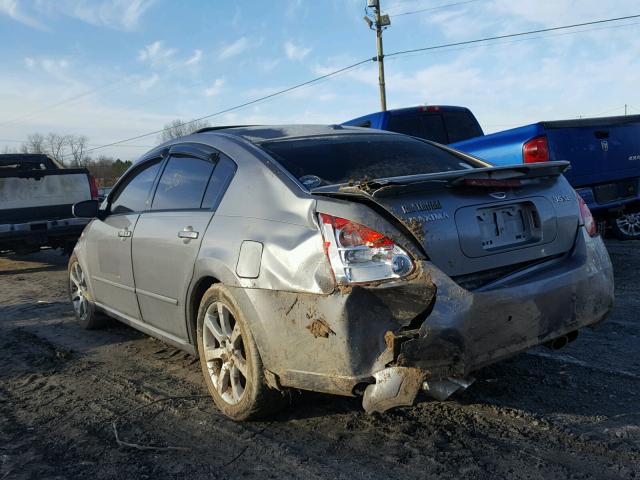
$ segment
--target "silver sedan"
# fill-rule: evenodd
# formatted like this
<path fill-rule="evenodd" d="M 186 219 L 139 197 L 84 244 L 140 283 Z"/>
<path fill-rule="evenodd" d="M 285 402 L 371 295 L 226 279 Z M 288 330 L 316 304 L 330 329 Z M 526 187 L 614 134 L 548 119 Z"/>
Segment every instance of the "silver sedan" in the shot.
<path fill-rule="evenodd" d="M 420 389 L 440 400 L 470 384 L 474 370 L 543 343 L 557 349 L 576 339 L 578 329 L 599 323 L 611 309 L 613 297 L 612 267 L 588 208 L 563 177 L 566 161 L 498 168 L 438 144 L 398 134 L 342 126 L 257 126 L 212 128 L 163 144 L 142 157 L 118 182 L 101 205 L 91 200 L 74 205 L 75 215 L 94 218 L 83 233 L 69 262 L 70 296 L 80 324 L 89 330 L 103 325 L 107 315 L 198 356 L 209 392 L 222 412 L 236 420 L 254 419 L 280 409 L 292 388 L 363 397 L 364 408 L 371 412 L 414 403 Z"/>

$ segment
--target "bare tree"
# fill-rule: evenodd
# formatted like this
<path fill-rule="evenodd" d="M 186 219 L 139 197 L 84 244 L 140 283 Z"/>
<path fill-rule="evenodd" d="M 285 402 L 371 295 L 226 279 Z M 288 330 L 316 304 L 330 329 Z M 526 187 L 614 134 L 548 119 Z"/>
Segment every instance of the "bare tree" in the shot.
<path fill-rule="evenodd" d="M 45 137 L 46 152 L 54 159 L 63 165 L 64 165 L 65 153 L 65 148 L 68 143 L 68 136 L 64 136 L 51 132 Z"/>
<path fill-rule="evenodd" d="M 42 154 L 47 153 L 45 145 L 45 139 L 43 135 L 38 133 L 34 133 L 29 135 L 26 142 L 22 144 L 21 149 L 22 153 L 27 153 Z"/>
<path fill-rule="evenodd" d="M 85 136 L 81 136 L 69 135 L 67 138 L 67 143 L 70 149 L 71 159 L 72 165 L 78 167 L 86 167 L 90 159 L 86 155 L 85 153 L 87 149 L 89 139 Z"/>
<path fill-rule="evenodd" d="M 4 154 L 13 154 L 18 153 L 18 150 L 15 148 L 4 145 L 2 152 Z"/>
<path fill-rule="evenodd" d="M 211 126 L 209 122 L 205 120 L 198 120 L 184 121 L 177 119 L 165 125 L 163 130 L 159 137 L 160 142 L 164 142 L 167 141 L 190 134 L 200 129 Z"/>

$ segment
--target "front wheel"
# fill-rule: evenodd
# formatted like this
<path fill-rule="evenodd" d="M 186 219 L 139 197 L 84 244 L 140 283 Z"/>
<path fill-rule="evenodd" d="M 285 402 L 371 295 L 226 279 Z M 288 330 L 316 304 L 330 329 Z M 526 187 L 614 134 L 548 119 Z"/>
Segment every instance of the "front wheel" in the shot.
<path fill-rule="evenodd" d="M 87 285 L 85 274 L 75 254 L 72 254 L 68 263 L 69 291 L 69 295 L 74 311 L 77 320 L 81 327 L 89 330 L 101 328 L 105 326 L 107 322 L 105 317 L 96 311 L 94 304 L 91 299 Z"/>
<path fill-rule="evenodd" d="M 285 399 L 283 392 L 269 388 L 266 384 L 261 358 L 243 313 L 228 290 L 223 285 L 213 285 L 203 296 L 198 313 L 197 328 L 198 351 L 202 370 L 208 390 L 218 408 L 227 416 L 236 421 L 243 421 L 264 417 L 277 411 L 283 406 Z"/>
<path fill-rule="evenodd" d="M 618 238 L 624 240 L 635 240 L 640 239 L 640 212 L 634 212 L 632 213 L 624 213 L 620 214 L 611 221 L 611 226 L 613 234 Z"/>

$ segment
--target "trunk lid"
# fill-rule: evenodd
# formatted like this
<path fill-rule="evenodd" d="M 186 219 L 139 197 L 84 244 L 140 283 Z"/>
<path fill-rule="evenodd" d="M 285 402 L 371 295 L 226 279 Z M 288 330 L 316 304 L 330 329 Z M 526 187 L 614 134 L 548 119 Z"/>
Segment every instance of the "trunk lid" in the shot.
<path fill-rule="evenodd" d="M 352 185 L 338 185 L 316 188 L 312 193 L 374 203 L 390 214 L 410 232 L 436 266 L 450 276 L 459 277 L 499 269 L 509 266 L 521 266 L 565 253 L 571 249 L 579 222 L 579 211 L 574 191 L 561 174 L 568 166 L 568 162 L 548 162 L 543 164 L 480 168 L 469 170 L 383 179 Z"/>

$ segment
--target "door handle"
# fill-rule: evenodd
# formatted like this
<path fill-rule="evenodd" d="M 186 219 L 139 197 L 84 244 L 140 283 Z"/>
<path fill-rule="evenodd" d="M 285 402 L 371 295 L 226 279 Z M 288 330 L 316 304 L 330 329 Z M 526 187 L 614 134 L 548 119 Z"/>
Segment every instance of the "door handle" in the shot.
<path fill-rule="evenodd" d="M 187 229 L 178 232 L 178 236 L 179 238 L 188 239 L 197 239 L 199 235 L 199 232 Z"/>
<path fill-rule="evenodd" d="M 123 238 L 127 238 L 132 236 L 132 232 L 130 230 L 126 229 L 124 230 L 122 230 L 118 231 L 118 236 Z"/>

